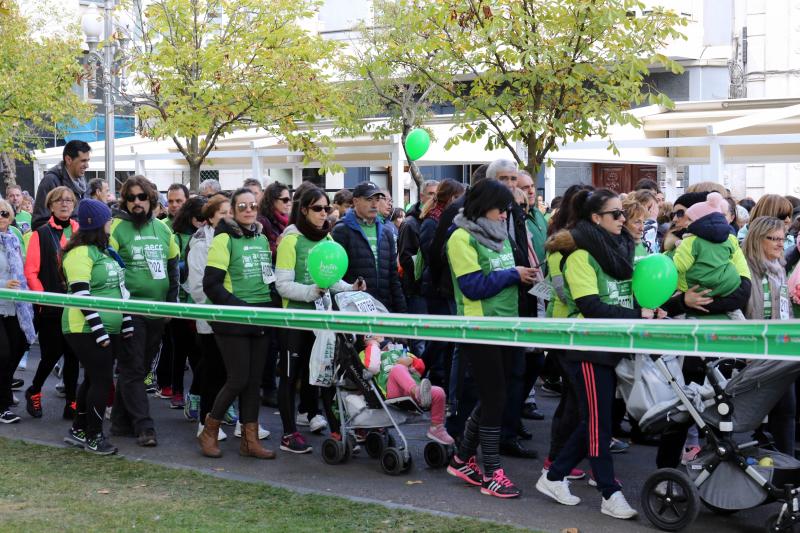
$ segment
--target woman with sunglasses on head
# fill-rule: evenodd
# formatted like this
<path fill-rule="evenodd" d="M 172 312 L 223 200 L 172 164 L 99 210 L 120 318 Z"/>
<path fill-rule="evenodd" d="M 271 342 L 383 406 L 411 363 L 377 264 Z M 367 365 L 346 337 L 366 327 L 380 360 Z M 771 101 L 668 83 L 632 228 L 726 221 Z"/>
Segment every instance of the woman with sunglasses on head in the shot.
<path fill-rule="evenodd" d="M 208 254 L 208 260 L 203 279 L 203 290 L 211 303 L 217 305 L 263 307 L 273 307 L 271 290 L 275 280 L 269 244 L 257 220 L 258 205 L 254 194 L 248 189 L 241 188 L 234 192 L 231 198 L 232 217 L 219 220 Z M 242 424 L 243 434 L 240 445 L 240 455 L 264 459 L 274 459 L 275 453 L 262 447 L 258 439 L 259 389 L 270 342 L 269 329 L 259 326 L 213 322 L 212 325 L 227 373 L 226 381 L 216 398 L 199 437 L 202 454 L 211 457 L 222 457 L 218 444 L 218 434 L 221 422 L 227 410 L 238 396 L 239 402 L 239 419 Z"/>
<path fill-rule="evenodd" d="M 532 268 L 515 266 L 515 261 L 506 223 L 507 213 L 514 199 L 512 192 L 501 181 L 488 179 L 479 182 L 467 192 L 463 210 L 452 220 L 456 228 L 447 242 L 446 248 L 451 270 L 458 315 L 467 316 L 515 317 L 519 315 L 518 288 L 520 284 L 531 285 L 536 271 Z M 462 439 L 447 469 L 448 473 L 471 485 L 481 487 L 482 494 L 503 498 L 512 498 L 520 496 L 520 491 L 506 475 L 500 461 L 499 453 L 502 421 L 506 395 L 516 349 L 508 346 L 460 344 L 460 354 L 472 366 L 472 374 L 477 385 L 479 401 L 467 420 Z M 476 454 L 479 444 L 482 450 L 483 470 L 477 465 Z"/>
<path fill-rule="evenodd" d="M 276 181 L 270 184 L 265 190 L 260 200 L 258 208 L 258 221 L 262 226 L 262 233 L 268 239 L 273 259 L 277 256 L 277 241 L 289 223 L 289 217 L 292 207 L 292 197 L 288 187 L 284 184 Z"/>
<path fill-rule="evenodd" d="M 290 218 L 291 223 L 284 232 L 278 247 L 276 266 L 276 288 L 281 297 L 283 308 L 300 309 L 327 309 L 327 303 L 321 300 L 325 292 L 316 285 L 311 278 L 307 263 L 310 251 L 321 241 L 330 240 L 330 224 L 327 219 L 332 209 L 325 192 L 315 187 L 305 191 L 294 205 Z M 284 329 L 279 333 L 282 340 L 278 367 L 279 375 L 278 401 L 283 427 L 280 449 L 292 453 L 309 453 L 312 449 L 297 430 L 296 418 L 295 395 L 298 379 L 302 379 L 301 391 L 302 403 L 309 410 L 305 415 L 313 432 L 322 431 L 329 424 L 318 411 L 319 388 L 308 385 L 308 372 L 310 355 L 315 339 L 313 332 L 305 330 Z M 338 426 L 331 410 L 331 398 L 325 393 L 322 400 L 331 425 L 334 438 L 338 437 Z M 329 288 L 332 293 L 348 290 L 366 290 L 363 280 L 352 285 L 341 281 Z"/>
<path fill-rule="evenodd" d="M 60 185 L 49 192 L 45 201 L 47 208 L 52 214 L 49 220 L 33 232 L 28 243 L 25 264 L 25 276 L 31 290 L 61 293 L 68 292 L 61 270 L 62 251 L 71 237 L 78 229 L 78 222 L 70 218 L 76 207 L 74 194 L 70 188 Z M 57 307 L 36 306 L 36 320 L 39 337 L 41 358 L 30 387 L 25 391 L 26 411 L 34 418 L 42 418 L 42 387 L 56 364 L 63 354 L 64 360 L 63 372 L 65 399 L 63 418 L 69 420 L 74 419 L 74 406 L 79 370 L 78 360 L 62 334 L 60 320 L 62 309 Z"/>
<path fill-rule="evenodd" d="M 635 249 L 633 240 L 624 226 L 626 219 L 619 196 L 608 188 L 594 191 L 579 191 L 572 200 L 574 219 L 570 226 L 569 235 L 574 242 L 573 251 L 569 252 L 564 263 L 565 293 L 572 317 L 615 319 L 662 318 L 667 314 L 661 310 L 638 308 L 633 296 L 631 282 Z M 547 472 L 542 474 L 536 486 L 540 492 L 565 505 L 577 505 L 581 499 L 571 494 L 566 478 L 582 459 L 588 456 L 595 482 L 602 495 L 601 512 L 615 518 L 630 519 L 638 514 L 627 502 L 616 479 L 610 447 L 612 435 L 613 406 L 616 389 L 615 367 L 622 355 L 603 352 L 588 352 L 568 351 L 565 356 L 569 373 L 575 383 L 583 416 Z"/>
<path fill-rule="evenodd" d="M 18 422 L 21 418 L 10 410 L 14 400 L 11 388 L 14 374 L 23 355 L 36 336 L 33 324 L 33 310 L 31 304 L 0 300 L 0 423 L 8 424 Z M 23 254 L 20 235 L 11 229 L 14 218 L 13 208 L 6 200 L 0 199 L 0 287 L 27 291 L 28 287 L 23 270 Z"/>

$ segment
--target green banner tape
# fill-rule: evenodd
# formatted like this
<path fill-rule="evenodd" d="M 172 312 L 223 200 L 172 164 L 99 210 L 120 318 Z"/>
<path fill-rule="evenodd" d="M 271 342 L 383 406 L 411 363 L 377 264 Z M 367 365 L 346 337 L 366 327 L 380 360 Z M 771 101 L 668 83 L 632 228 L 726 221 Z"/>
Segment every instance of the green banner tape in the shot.
<path fill-rule="evenodd" d="M 357 334 L 375 334 L 391 337 L 414 338 L 484 344 L 500 344 L 554 349 L 705 356 L 732 356 L 751 359 L 777 359 L 800 360 L 800 320 L 774 321 L 718 321 L 706 320 L 656 321 L 648 320 L 530 319 L 391 314 L 367 314 L 286 309 L 271 309 L 125 300 L 6 289 L 0 289 L 0 299 L 28 302 L 42 305 L 122 312 L 153 317 L 169 317 L 310 330 L 321 329 Z"/>

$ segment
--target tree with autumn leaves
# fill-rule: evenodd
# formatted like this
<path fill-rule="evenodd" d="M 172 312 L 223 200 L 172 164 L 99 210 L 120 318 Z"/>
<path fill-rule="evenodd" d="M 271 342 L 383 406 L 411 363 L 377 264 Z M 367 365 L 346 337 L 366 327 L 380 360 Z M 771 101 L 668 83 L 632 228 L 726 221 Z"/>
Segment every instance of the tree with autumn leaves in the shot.
<path fill-rule="evenodd" d="M 429 99 L 449 102 L 455 107 L 454 120 L 456 127 L 446 146 L 464 142 L 484 142 L 487 149 L 506 148 L 522 167 L 535 174 L 545 161 L 548 153 L 567 140 L 578 140 L 595 135 L 604 136 L 612 124 L 637 124 L 637 119 L 626 111 L 645 102 L 671 105 L 667 96 L 647 86 L 646 77 L 654 65 L 678 75 L 683 68 L 660 52 L 670 40 L 682 38 L 679 28 L 687 22 L 676 13 L 656 7 L 649 10 L 637 0 L 398 0 L 389 2 L 393 17 L 384 19 L 370 31 L 381 33 L 386 39 L 399 34 L 403 39 L 390 39 L 391 45 L 373 51 L 361 68 L 365 73 L 370 65 L 392 65 L 378 81 L 365 75 L 362 82 L 368 91 L 387 93 L 386 85 L 402 91 L 403 87 L 425 88 Z M 386 115 L 402 118 L 401 107 L 386 104 Z M 368 40 L 377 40 L 373 34 L 364 34 Z"/>

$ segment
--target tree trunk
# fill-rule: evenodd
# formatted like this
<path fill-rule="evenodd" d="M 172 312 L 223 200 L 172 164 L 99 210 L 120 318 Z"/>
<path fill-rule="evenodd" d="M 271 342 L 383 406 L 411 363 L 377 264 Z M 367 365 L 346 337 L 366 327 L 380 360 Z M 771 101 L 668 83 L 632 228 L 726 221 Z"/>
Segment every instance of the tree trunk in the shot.
<path fill-rule="evenodd" d="M 0 153 L 0 170 L 2 173 L 3 181 L 6 187 L 16 184 L 16 162 L 13 156 L 6 152 Z"/>
<path fill-rule="evenodd" d="M 189 164 L 190 172 L 189 187 L 190 191 L 196 192 L 199 190 L 200 176 L 200 172 L 201 164 L 194 164 L 190 162 Z"/>

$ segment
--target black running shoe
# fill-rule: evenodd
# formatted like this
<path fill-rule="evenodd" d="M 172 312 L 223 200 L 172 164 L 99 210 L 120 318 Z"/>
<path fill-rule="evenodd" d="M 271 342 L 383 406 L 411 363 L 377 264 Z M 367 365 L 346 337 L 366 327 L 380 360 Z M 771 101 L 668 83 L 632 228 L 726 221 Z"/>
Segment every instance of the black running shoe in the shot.
<path fill-rule="evenodd" d="M 32 395 L 30 388 L 25 392 L 26 404 L 26 410 L 32 417 L 37 418 L 41 418 L 43 413 L 42 412 L 42 393 L 40 392 Z"/>
<path fill-rule="evenodd" d="M 99 455 L 109 455 L 117 453 L 117 448 L 108 441 L 102 433 L 100 433 L 92 437 L 87 438 L 84 448 L 87 451 Z"/>
<path fill-rule="evenodd" d="M 0 423 L 8 424 L 20 422 L 21 418 L 10 410 L 7 410 L 0 415 Z"/>
<path fill-rule="evenodd" d="M 481 494 L 489 495 L 501 498 L 514 498 L 519 496 L 521 492 L 505 474 L 503 469 L 499 469 L 494 472 L 492 477 L 488 479 L 484 479 L 482 483 L 481 490 Z"/>
<path fill-rule="evenodd" d="M 63 439 L 65 443 L 76 447 L 83 448 L 86 443 L 86 432 L 82 429 L 77 429 L 71 427 L 69 431 L 67 436 Z"/>
<path fill-rule="evenodd" d="M 156 434 L 154 429 L 145 429 L 138 435 L 137 440 L 137 445 L 144 447 L 153 447 L 157 446 L 157 441 Z"/>
<path fill-rule="evenodd" d="M 447 469 L 447 473 L 456 477 L 473 486 L 481 486 L 483 481 L 482 473 L 476 462 L 475 456 L 473 456 L 466 462 L 461 462 L 455 454 L 451 459 Z"/>
<path fill-rule="evenodd" d="M 21 390 L 21 389 L 24 385 L 24 380 L 17 378 L 13 378 L 11 382 L 11 390 Z"/>

